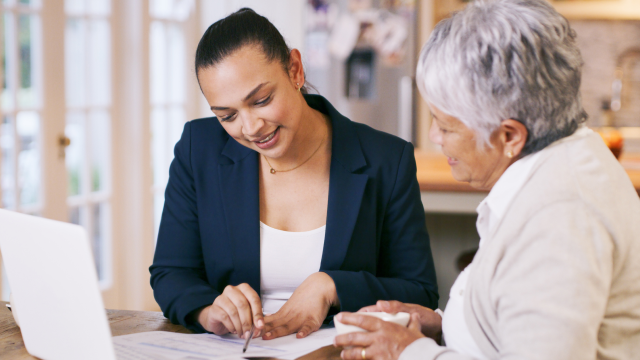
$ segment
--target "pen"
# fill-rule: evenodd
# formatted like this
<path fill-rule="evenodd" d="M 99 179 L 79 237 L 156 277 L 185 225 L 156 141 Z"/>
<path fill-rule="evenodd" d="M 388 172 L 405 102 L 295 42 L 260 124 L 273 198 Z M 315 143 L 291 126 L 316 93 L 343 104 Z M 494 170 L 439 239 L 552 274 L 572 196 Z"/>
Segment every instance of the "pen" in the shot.
<path fill-rule="evenodd" d="M 243 353 L 245 353 L 248 347 L 249 343 L 253 336 L 255 331 L 255 324 L 253 324 L 250 331 L 249 335 L 245 341 L 245 343 L 243 349 Z"/>

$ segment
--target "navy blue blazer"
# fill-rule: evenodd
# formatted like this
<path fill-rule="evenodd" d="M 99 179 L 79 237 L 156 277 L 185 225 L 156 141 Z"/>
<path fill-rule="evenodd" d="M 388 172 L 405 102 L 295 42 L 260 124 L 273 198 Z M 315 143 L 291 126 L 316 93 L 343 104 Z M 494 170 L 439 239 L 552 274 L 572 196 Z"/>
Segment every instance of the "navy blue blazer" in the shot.
<path fill-rule="evenodd" d="M 320 269 L 334 280 L 342 311 L 356 311 L 381 299 L 419 304 L 432 308 L 437 306 L 438 297 L 435 273 L 417 179 L 413 145 L 403 140 L 352 121 L 339 114 L 327 100 L 317 95 L 304 95 L 310 107 L 329 115 L 332 126 L 332 152 L 325 240 Z M 155 299 L 168 319 L 196 331 L 204 331 L 190 314 L 203 307 L 210 305 L 226 286 L 247 283 L 260 294 L 259 175 L 259 154 L 240 144 L 228 135 L 216 117 L 188 121 L 180 140 L 175 147 L 175 157 L 171 165 L 154 260 L 150 270 Z"/>

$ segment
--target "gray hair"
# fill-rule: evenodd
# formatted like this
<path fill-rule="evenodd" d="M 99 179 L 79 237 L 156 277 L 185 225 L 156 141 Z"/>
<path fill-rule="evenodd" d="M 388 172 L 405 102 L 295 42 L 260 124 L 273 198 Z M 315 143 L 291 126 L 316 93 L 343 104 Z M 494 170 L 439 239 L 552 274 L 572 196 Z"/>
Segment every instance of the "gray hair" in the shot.
<path fill-rule="evenodd" d="M 528 137 L 521 155 L 530 154 L 540 150 L 555 141 L 572 134 L 588 117 L 582 106 L 579 90 L 583 62 L 575 41 L 576 35 L 566 19 L 557 12 L 544 0 L 475 0 L 463 10 L 437 24 L 429 40 L 422 49 L 417 69 L 417 83 L 423 97 L 430 103 L 449 115 L 457 118 L 477 133 L 479 143 L 489 144 L 490 137 L 504 119 L 514 119 L 524 124 L 528 131 Z"/>

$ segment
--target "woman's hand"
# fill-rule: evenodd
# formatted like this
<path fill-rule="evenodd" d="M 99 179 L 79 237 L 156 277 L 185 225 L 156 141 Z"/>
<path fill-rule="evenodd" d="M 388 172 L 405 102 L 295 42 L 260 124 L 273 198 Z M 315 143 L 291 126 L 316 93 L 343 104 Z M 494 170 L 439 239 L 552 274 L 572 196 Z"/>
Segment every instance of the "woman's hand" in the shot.
<path fill-rule="evenodd" d="M 216 298 L 213 304 L 203 309 L 198 315 L 198 320 L 205 330 L 212 332 L 217 335 L 221 335 L 229 333 L 235 333 L 244 338 L 248 335 L 254 323 L 257 330 L 254 333 L 254 337 L 259 336 L 264 324 L 261 301 L 257 293 L 250 285 L 244 283 L 237 286 L 228 286 L 224 289 L 223 293 Z"/>
<path fill-rule="evenodd" d="M 416 314 L 418 317 L 421 332 L 426 336 L 433 339 L 438 343 L 441 343 L 442 333 L 442 317 L 430 309 L 419 305 L 402 303 L 397 301 L 384 301 L 380 300 L 374 305 L 360 309 L 359 312 L 382 312 L 391 313 L 406 312 L 412 315 Z"/>
<path fill-rule="evenodd" d="M 354 332 L 342 335 L 336 336 L 334 340 L 334 346 L 339 347 L 351 347 L 342 351 L 341 356 L 343 360 L 361 360 L 365 359 L 370 360 L 385 360 L 398 359 L 405 348 L 416 340 L 423 337 L 420 331 L 420 324 L 417 312 L 412 314 L 408 327 L 404 327 L 395 323 L 387 322 L 375 317 L 355 313 L 340 313 L 334 318 L 344 324 L 357 326 L 369 332 Z"/>
<path fill-rule="evenodd" d="M 282 307 L 278 312 L 265 318 L 265 326 L 263 339 L 272 339 L 297 332 L 296 337 L 302 338 L 319 329 L 327 315 L 330 307 L 339 305 L 335 284 L 330 276 L 323 272 L 319 272 L 311 275 L 296 289 L 290 298 Z"/>

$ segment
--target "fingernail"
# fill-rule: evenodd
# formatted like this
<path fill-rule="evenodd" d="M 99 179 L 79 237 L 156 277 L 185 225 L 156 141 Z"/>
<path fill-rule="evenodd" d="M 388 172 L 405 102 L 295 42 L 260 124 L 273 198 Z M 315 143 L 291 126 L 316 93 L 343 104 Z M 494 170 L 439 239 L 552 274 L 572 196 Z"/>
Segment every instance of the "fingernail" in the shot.
<path fill-rule="evenodd" d="M 250 333 L 248 330 L 247 333 L 246 331 L 243 337 L 243 339 L 247 339 L 249 337 Z"/>
<path fill-rule="evenodd" d="M 257 321 L 257 327 L 262 328 L 264 325 L 264 323 L 262 319 L 261 319 Z"/>
<path fill-rule="evenodd" d="M 265 335 L 265 337 L 270 337 L 271 335 L 270 331 L 269 333 L 268 331 Z"/>
<path fill-rule="evenodd" d="M 304 335 L 304 333 L 303 332 L 299 332 L 298 335 L 299 337 L 303 337 Z"/>
<path fill-rule="evenodd" d="M 340 356 L 342 358 L 344 358 L 344 351 L 345 350 L 341 351 Z"/>
<path fill-rule="evenodd" d="M 341 321 L 342 317 L 342 313 L 340 313 L 336 315 L 335 318 L 336 319 L 339 321 Z"/>
<path fill-rule="evenodd" d="M 380 301 L 381 305 L 386 307 L 389 306 L 389 302 L 387 301 L 381 301 L 381 303 Z"/>

